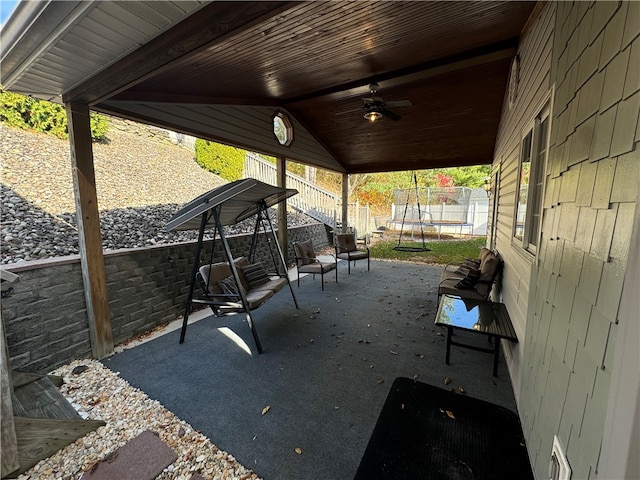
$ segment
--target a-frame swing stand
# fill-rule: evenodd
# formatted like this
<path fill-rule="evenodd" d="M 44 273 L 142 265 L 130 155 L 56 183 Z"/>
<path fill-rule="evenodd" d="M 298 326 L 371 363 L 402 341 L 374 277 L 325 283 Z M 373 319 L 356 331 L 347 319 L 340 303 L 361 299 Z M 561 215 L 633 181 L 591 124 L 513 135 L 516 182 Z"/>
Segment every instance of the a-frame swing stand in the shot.
<path fill-rule="evenodd" d="M 205 231 L 209 225 L 214 229 L 212 244 L 212 260 L 215 247 L 216 236 L 219 236 L 228 265 L 237 286 L 241 285 L 238 268 L 233 260 L 233 256 L 224 231 L 224 225 L 231 225 L 256 215 L 256 221 L 249 254 L 249 261 L 253 262 L 255 256 L 260 232 L 265 234 L 274 268 L 280 277 L 285 278 L 296 307 L 299 308 L 294 291 L 288 276 L 287 267 L 283 252 L 277 239 L 275 230 L 268 214 L 268 208 L 289 197 L 296 194 L 296 190 L 278 188 L 250 178 L 236 181 L 213 190 L 195 199 L 174 215 L 167 225 L 165 229 L 194 229 L 196 219 L 200 215 L 198 239 L 195 248 L 194 257 L 180 338 L 180 343 L 184 342 L 189 315 L 194 304 L 209 305 L 216 316 L 224 316 L 244 312 L 247 323 L 251 330 L 258 352 L 262 354 L 263 350 L 253 319 L 250 306 L 243 288 L 238 289 L 239 300 L 225 301 L 214 300 L 209 297 L 194 298 Z"/>
<path fill-rule="evenodd" d="M 409 205 L 410 195 L 410 188 L 407 192 L 405 206 L 398 243 L 393 249 L 397 251 L 406 252 L 422 252 L 431 251 L 426 246 L 421 210 L 420 206 L 418 185 L 416 172 L 413 172 L 412 180 L 415 188 L 416 200 L 418 212 L 418 222 L 420 226 L 422 246 L 412 246 L 402 245 L 402 240 L 407 213 Z M 413 234 L 413 227 L 412 232 Z"/>

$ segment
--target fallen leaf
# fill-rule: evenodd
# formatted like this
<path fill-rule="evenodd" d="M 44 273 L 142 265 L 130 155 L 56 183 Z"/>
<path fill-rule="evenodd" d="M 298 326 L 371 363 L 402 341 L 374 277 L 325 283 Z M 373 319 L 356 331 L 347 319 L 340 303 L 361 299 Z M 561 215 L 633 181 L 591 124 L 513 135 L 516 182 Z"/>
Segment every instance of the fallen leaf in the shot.
<path fill-rule="evenodd" d="M 394 355 L 398 355 L 398 353 L 394 351 L 391 350 L 388 352 Z"/>
<path fill-rule="evenodd" d="M 377 379 L 377 384 L 383 384 L 384 382 L 384 380 L 380 379 L 378 381 Z"/>
<path fill-rule="evenodd" d="M 302 453 L 302 452 L 301 448 L 297 447 L 294 450 L 296 454 L 301 455 Z"/>
<path fill-rule="evenodd" d="M 465 393 L 465 391 L 463 387 L 462 386 L 458 386 L 458 389 L 460 393 Z"/>
<path fill-rule="evenodd" d="M 444 384 L 447 385 L 451 383 L 451 379 L 448 377 L 447 376 L 444 380 Z"/>
<path fill-rule="evenodd" d="M 269 411 L 271 407 L 269 405 L 265 406 L 262 410 L 262 415 L 264 415 Z"/>
<path fill-rule="evenodd" d="M 451 411 L 447 410 L 446 412 L 447 416 L 451 418 L 451 419 L 455 419 L 455 417 L 453 413 Z"/>

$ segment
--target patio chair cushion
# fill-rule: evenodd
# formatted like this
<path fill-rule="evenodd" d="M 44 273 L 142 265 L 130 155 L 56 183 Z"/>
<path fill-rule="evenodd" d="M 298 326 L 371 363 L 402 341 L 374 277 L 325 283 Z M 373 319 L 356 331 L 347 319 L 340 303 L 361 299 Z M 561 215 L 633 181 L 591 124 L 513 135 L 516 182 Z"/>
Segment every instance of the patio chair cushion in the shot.
<path fill-rule="evenodd" d="M 314 263 L 316 257 L 312 241 L 311 239 L 304 241 L 295 243 L 294 247 L 296 255 L 302 264 L 302 265 L 306 265 Z"/>
<path fill-rule="evenodd" d="M 242 272 L 249 285 L 250 289 L 253 289 L 269 282 L 270 279 L 268 274 L 260 262 L 255 264 L 252 264 L 241 267 Z"/>
<path fill-rule="evenodd" d="M 299 273 L 305 273 L 318 274 L 325 273 L 332 270 L 336 268 L 336 262 L 321 262 L 319 261 L 314 263 L 304 265 L 298 268 Z"/>
<path fill-rule="evenodd" d="M 365 251 L 356 250 L 351 252 L 339 253 L 337 256 L 342 259 L 347 260 L 358 260 L 365 259 L 369 257 L 369 253 Z"/>
<path fill-rule="evenodd" d="M 356 251 L 357 249 L 355 238 L 355 235 L 350 233 L 346 233 L 342 234 L 336 234 L 336 245 L 338 249 L 338 253 Z"/>

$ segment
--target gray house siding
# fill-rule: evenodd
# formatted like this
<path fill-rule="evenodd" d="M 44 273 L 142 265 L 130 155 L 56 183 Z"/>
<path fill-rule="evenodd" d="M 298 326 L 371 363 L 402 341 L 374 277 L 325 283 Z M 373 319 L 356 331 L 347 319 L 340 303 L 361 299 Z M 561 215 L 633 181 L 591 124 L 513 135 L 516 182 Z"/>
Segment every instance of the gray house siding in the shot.
<path fill-rule="evenodd" d="M 517 98 L 527 104 L 505 113 L 494 164 L 501 169 L 502 181 L 496 245 L 506 261 L 502 296 L 520 332 L 524 321 L 525 335 L 519 347 L 512 351 L 510 365 L 531 461 L 538 478 L 546 477 L 554 435 L 558 437 L 576 479 L 609 478 L 599 467 L 602 452 L 612 447 L 603 443 L 619 324 L 619 309 L 629 254 L 640 177 L 639 130 L 640 94 L 640 2 L 560 2 L 546 8 L 521 44 L 522 88 L 532 88 L 531 98 Z M 549 149 L 546 170 L 540 243 L 535 256 L 526 253 L 511 240 L 519 159 L 519 132 L 534 118 L 536 101 L 553 88 Z M 548 65 L 548 43 L 535 42 L 536 32 L 546 30 L 553 24 L 551 61 Z M 530 72 L 524 66 L 539 62 Z M 637 353 L 627 361 L 638 362 Z M 549 78 L 540 71 L 549 71 Z"/>
<path fill-rule="evenodd" d="M 518 184 L 519 153 L 521 137 L 525 128 L 529 125 L 551 95 L 551 85 L 550 78 L 555 4 L 551 3 L 544 8 L 537 20 L 521 41 L 518 55 L 520 59 L 520 79 L 515 103 L 509 108 L 509 99 L 505 99 L 502 117 L 496 145 L 494 168 L 499 170 L 499 197 L 491 201 L 498 201 L 497 232 L 495 245 L 505 262 L 502 285 L 500 292 L 501 299 L 507 306 L 519 339 L 519 345 L 505 344 L 505 353 L 508 361 L 516 398 L 520 389 L 523 351 L 526 347 L 527 339 L 525 335 L 530 293 L 531 277 L 535 258 L 513 243 L 513 226 Z"/>

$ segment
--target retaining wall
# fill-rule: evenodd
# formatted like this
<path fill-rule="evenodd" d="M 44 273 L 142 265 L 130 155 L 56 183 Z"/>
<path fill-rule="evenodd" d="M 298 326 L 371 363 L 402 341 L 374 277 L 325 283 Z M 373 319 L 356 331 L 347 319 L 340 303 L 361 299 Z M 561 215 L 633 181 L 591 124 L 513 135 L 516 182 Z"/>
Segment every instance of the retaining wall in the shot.
<path fill-rule="evenodd" d="M 12 369 L 31 372 L 47 372 L 72 360 L 92 356 L 80 260 L 78 255 L 67 257 L 19 263 L 5 268 L 21 277 L 9 297 L 2 299 L 1 310 Z M 120 343 L 175 319 L 183 313 L 193 261 L 195 241 L 176 244 L 105 252 L 105 267 L 114 343 Z M 312 238 L 317 249 L 329 245 L 329 233 L 325 225 L 319 223 L 289 229 L 289 245 L 288 258 L 293 259 L 291 242 Z M 227 237 L 234 257 L 248 254 L 252 235 L 235 235 Z M 256 261 L 272 262 L 265 234 L 260 234 L 256 252 Z M 211 258 L 211 242 L 205 242 L 201 258 L 202 264 Z M 223 261 L 222 244 L 217 240 L 213 261 Z"/>

